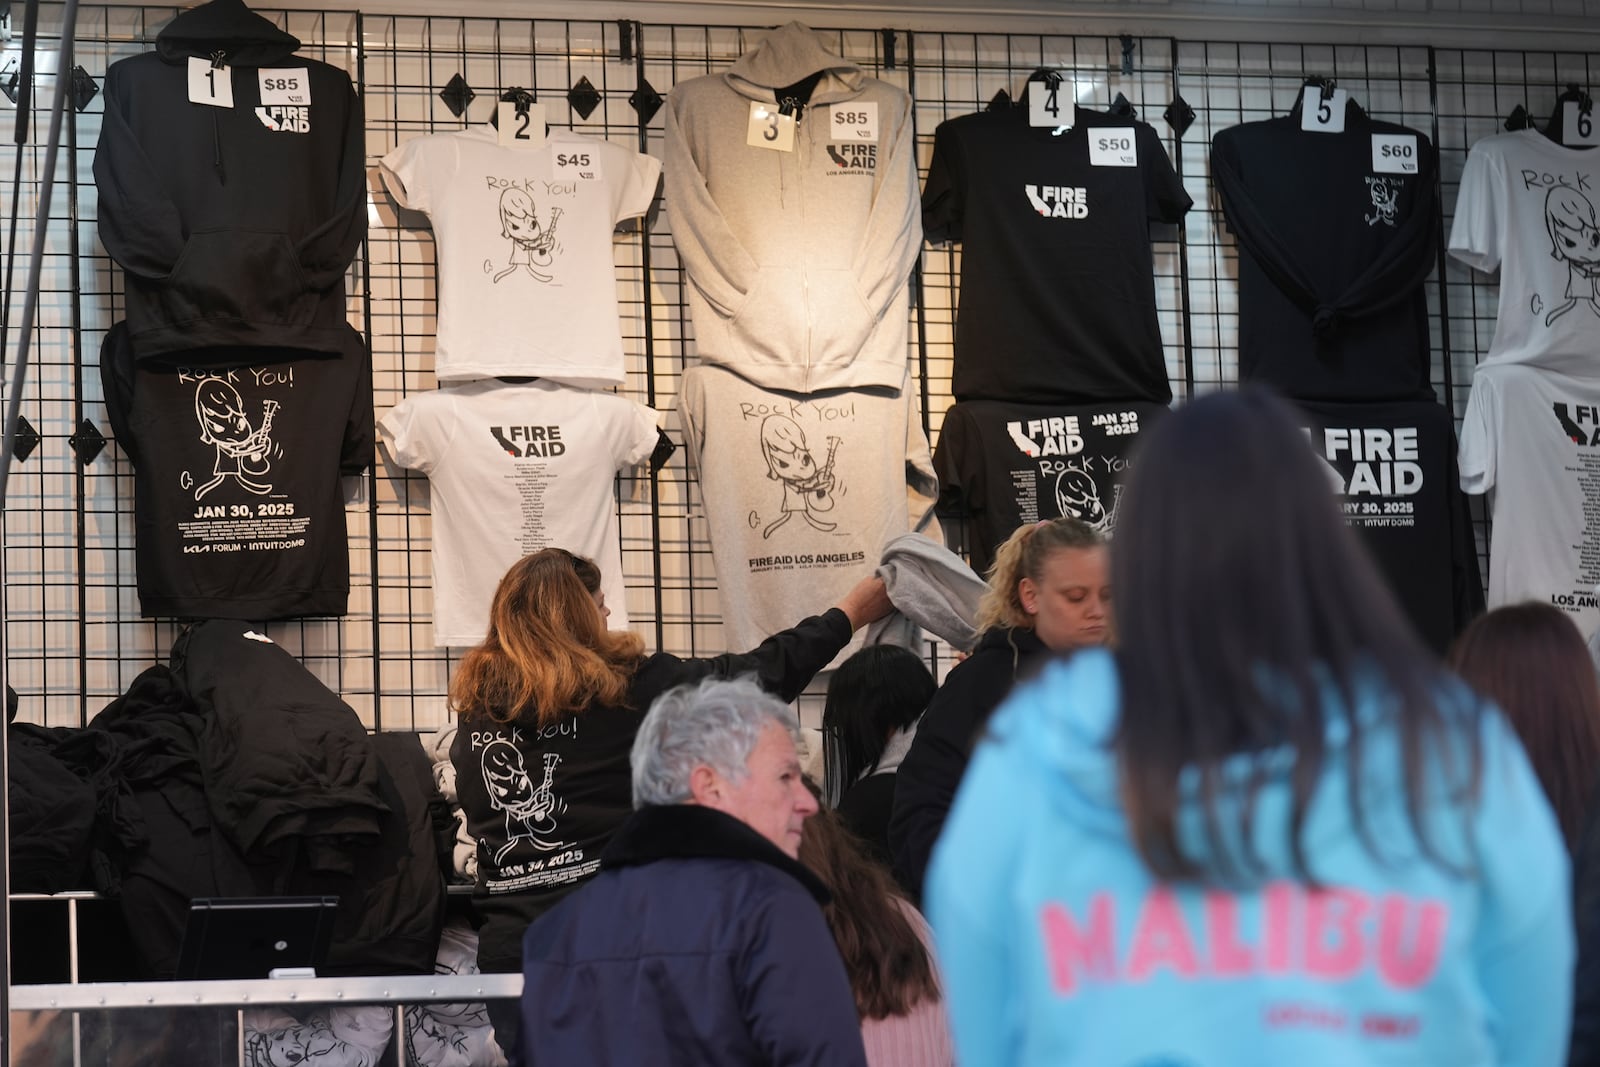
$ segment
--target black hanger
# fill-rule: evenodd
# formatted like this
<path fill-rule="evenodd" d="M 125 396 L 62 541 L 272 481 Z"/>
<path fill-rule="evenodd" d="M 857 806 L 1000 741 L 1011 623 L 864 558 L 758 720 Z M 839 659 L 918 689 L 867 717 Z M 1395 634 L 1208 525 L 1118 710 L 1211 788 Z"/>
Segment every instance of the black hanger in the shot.
<path fill-rule="evenodd" d="M 537 96 L 533 91 L 522 87 L 510 87 L 501 93 L 498 99 L 501 103 L 510 102 L 516 104 L 517 115 L 527 115 L 530 105 L 537 103 Z M 498 128 L 498 107 L 490 116 L 489 122 L 492 127 Z M 548 122 L 545 129 L 548 134 Z"/>
<path fill-rule="evenodd" d="M 1587 90 L 1574 83 L 1568 83 L 1562 92 L 1557 96 L 1550 118 L 1542 132 L 1551 140 L 1558 144 L 1567 144 L 1563 122 L 1566 103 L 1578 103 L 1580 116 L 1587 119 L 1593 112 L 1593 102 Z"/>

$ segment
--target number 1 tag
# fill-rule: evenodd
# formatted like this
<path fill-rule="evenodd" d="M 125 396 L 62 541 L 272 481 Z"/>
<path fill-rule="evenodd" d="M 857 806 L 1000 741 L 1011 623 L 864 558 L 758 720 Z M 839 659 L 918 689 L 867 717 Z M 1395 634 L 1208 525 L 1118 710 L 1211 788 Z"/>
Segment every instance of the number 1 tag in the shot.
<path fill-rule="evenodd" d="M 1097 128 L 1088 131 L 1090 165 L 1098 167 L 1137 167 L 1137 152 L 1134 128 L 1129 127 Z"/>
<path fill-rule="evenodd" d="M 1075 121 L 1075 105 L 1071 95 L 1062 100 L 1061 87 L 1070 83 L 1064 81 L 1053 89 L 1047 81 L 1040 81 L 1029 84 L 1027 94 L 1029 101 L 1029 126 L 1070 129 Z"/>
<path fill-rule="evenodd" d="M 833 141 L 876 142 L 879 136 L 878 125 L 878 106 L 876 102 L 859 102 L 832 106 L 828 137 Z"/>
<path fill-rule="evenodd" d="M 746 143 L 753 147 L 785 152 L 794 151 L 795 123 L 794 116 L 781 114 L 778 103 L 751 101 Z"/>
<path fill-rule="evenodd" d="M 209 59 L 191 56 L 188 60 L 188 98 L 190 102 L 228 109 L 234 108 L 232 86 L 232 68 L 226 66 L 214 67 Z"/>
<path fill-rule="evenodd" d="M 519 112 L 516 101 L 501 101 L 497 109 L 497 128 L 498 142 L 501 146 L 536 149 L 544 145 L 546 137 L 546 120 L 544 104 L 529 103 L 524 111 Z"/>
<path fill-rule="evenodd" d="M 1313 85 L 1308 85 L 1303 92 L 1301 129 L 1307 132 L 1336 134 L 1344 132 L 1348 93 L 1342 89 L 1335 89 L 1324 99 L 1320 89 Z"/>
<path fill-rule="evenodd" d="M 1600 124 L 1593 110 L 1587 115 L 1583 115 L 1579 101 L 1568 101 L 1563 104 L 1562 131 L 1563 144 L 1569 146 L 1595 146 L 1600 144 Z"/>
<path fill-rule="evenodd" d="M 1374 173 L 1418 174 L 1418 155 L 1415 135 L 1387 134 L 1372 134 L 1372 169 Z"/>

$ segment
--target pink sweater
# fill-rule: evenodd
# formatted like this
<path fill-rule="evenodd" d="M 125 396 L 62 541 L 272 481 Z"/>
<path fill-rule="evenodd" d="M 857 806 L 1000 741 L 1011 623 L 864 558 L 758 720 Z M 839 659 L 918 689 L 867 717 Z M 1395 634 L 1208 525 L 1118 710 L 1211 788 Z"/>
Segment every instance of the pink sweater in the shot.
<path fill-rule="evenodd" d="M 952 1067 L 954 1060 L 953 1046 L 943 999 L 935 1002 L 921 1000 L 909 1014 L 877 1020 L 863 1019 L 862 1032 L 869 1067 Z M 897 900 L 933 958 L 934 951 L 930 928 L 920 913 L 908 902 Z"/>

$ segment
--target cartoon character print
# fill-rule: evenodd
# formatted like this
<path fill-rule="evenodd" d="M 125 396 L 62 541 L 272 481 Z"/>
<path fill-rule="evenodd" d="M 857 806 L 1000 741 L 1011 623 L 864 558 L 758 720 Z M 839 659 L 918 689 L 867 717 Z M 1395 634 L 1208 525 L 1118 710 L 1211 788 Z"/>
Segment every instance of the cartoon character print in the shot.
<path fill-rule="evenodd" d="M 533 785 L 521 752 L 513 743 L 497 737 L 485 745 L 482 754 L 482 773 L 491 804 L 505 813 L 507 840 L 494 853 L 494 862 L 501 866 L 518 846 L 525 843 L 540 851 L 553 851 L 569 847 L 567 843 L 552 837 L 557 828 L 556 816 L 565 810 L 565 805 L 552 791 L 553 773 L 561 758 L 557 753 L 545 753 L 543 757 L 543 781 L 537 788 Z"/>
<path fill-rule="evenodd" d="M 483 1002 L 414 1005 L 404 1011 L 407 1065 L 465 1065 L 489 1062 L 487 1044 L 491 1041 L 487 1008 Z M 448 975 L 480 973 L 471 959 L 465 959 L 459 967 L 448 962 L 442 953 L 435 963 L 435 974 Z"/>
<path fill-rule="evenodd" d="M 1380 222 L 1392 227 L 1396 226 L 1396 217 L 1398 208 L 1399 184 L 1380 179 L 1369 179 L 1369 185 L 1374 213 L 1362 216 L 1370 227 Z"/>
<path fill-rule="evenodd" d="M 805 434 L 799 425 L 786 416 L 774 414 L 765 417 L 760 429 L 761 451 L 767 465 L 769 479 L 781 482 L 783 487 L 781 515 L 763 529 L 763 538 L 767 539 L 797 513 L 810 525 L 821 532 L 833 532 L 838 524 L 817 517 L 833 510 L 835 482 L 833 467 L 840 438 L 833 436 L 828 437 L 828 454 L 820 469 L 809 448 Z"/>
<path fill-rule="evenodd" d="M 1564 302 L 1551 308 L 1543 320 L 1547 327 L 1581 303 L 1587 304 L 1596 314 L 1600 314 L 1600 297 L 1596 287 L 1600 277 L 1600 224 L 1597 220 L 1595 207 L 1581 191 L 1567 187 L 1555 187 L 1548 192 L 1545 205 L 1545 219 L 1553 259 L 1566 263 L 1568 275 Z M 1537 316 L 1541 309 L 1540 296 L 1535 293 L 1532 302 L 1532 311 Z"/>
<path fill-rule="evenodd" d="M 510 186 L 501 193 L 499 211 L 503 238 L 510 241 L 512 245 L 506 268 L 493 276 L 492 282 L 496 283 L 520 269 L 525 269 L 530 276 L 543 283 L 551 282 L 553 276 L 538 269 L 549 266 L 557 249 L 555 241 L 556 226 L 563 209 L 552 206 L 547 227 L 540 224 L 532 197 L 525 189 Z"/>
<path fill-rule="evenodd" d="M 247 1030 L 245 1046 L 245 1061 L 248 1067 L 295 1067 L 331 1056 L 335 1051 L 339 1043 L 330 1030 L 318 1029 L 296 1022 L 268 1030 Z"/>
<path fill-rule="evenodd" d="M 202 443 L 212 445 L 216 450 L 212 479 L 194 490 L 197 502 L 231 477 L 242 489 L 257 495 L 265 495 L 273 491 L 271 483 L 255 480 L 270 472 L 272 456 L 279 452 L 271 436 L 272 417 L 279 406 L 274 400 L 263 401 L 263 414 L 259 425 L 252 427 L 240 394 L 229 382 L 218 378 L 208 378 L 200 382 L 195 394 L 195 413 Z"/>
<path fill-rule="evenodd" d="M 1111 515 L 1102 502 L 1098 486 L 1087 470 L 1079 467 L 1069 466 L 1058 475 L 1055 488 L 1057 505 L 1061 515 L 1079 520 L 1104 533 L 1110 531 Z"/>

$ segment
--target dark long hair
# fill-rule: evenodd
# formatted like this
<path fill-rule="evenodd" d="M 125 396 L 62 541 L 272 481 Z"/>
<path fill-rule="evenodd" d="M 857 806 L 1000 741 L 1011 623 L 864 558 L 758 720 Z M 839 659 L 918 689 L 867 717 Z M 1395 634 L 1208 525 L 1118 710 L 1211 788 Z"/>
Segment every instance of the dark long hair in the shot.
<path fill-rule="evenodd" d="M 893 645 L 865 646 L 842 663 L 829 682 L 822 720 L 825 777 L 824 790 L 829 806 L 836 806 L 844 792 L 863 775 L 877 768 L 890 735 L 914 723 L 927 707 L 937 686 L 925 662 L 906 648 Z"/>
<path fill-rule="evenodd" d="M 1588 814 L 1600 769 L 1600 682 L 1582 635 L 1567 614 L 1552 605 L 1532 602 L 1501 607 L 1477 619 L 1459 638 L 1451 654 L 1451 663 L 1472 688 L 1499 705 L 1520 739 L 1557 816 L 1569 848 L 1575 845 Z"/>
<path fill-rule="evenodd" d="M 1454 801 L 1474 797 L 1480 770 L 1476 704 L 1447 677 L 1415 635 L 1366 552 L 1346 527 L 1330 487 L 1330 470 L 1312 451 L 1289 406 L 1265 389 L 1247 388 L 1200 398 L 1158 423 L 1142 443 L 1122 505 L 1113 552 L 1113 586 L 1117 592 L 1123 708 L 1114 741 L 1130 828 L 1141 857 L 1156 876 L 1167 880 L 1254 881 L 1265 873 L 1251 833 L 1259 791 L 1273 775 L 1267 758 L 1252 760 L 1241 803 L 1221 815 L 1225 765 L 1240 754 L 1269 752 L 1292 761 L 1289 853 L 1297 876 L 1313 881 L 1301 838 L 1308 807 L 1326 766 L 1328 720 L 1340 717 L 1348 729 L 1344 748 L 1353 826 L 1371 855 L 1383 857 L 1363 814 L 1363 738 L 1375 725 L 1392 726 L 1398 738 L 1407 814 L 1424 854 L 1446 866 L 1423 820 L 1423 809 L 1441 781 Z M 1195 773 L 1206 834 L 1203 856 L 1186 851 L 1177 838 L 1177 816 L 1185 801 L 1179 778 Z M 1381 721 L 1356 713 L 1359 693 L 1384 699 Z"/>
<path fill-rule="evenodd" d="M 805 821 L 798 858 L 830 889 L 832 900 L 822 910 L 844 962 L 860 1018 L 877 1019 L 905 1015 L 924 1000 L 938 1001 L 940 993 L 931 955 L 909 916 L 915 913 L 886 870 L 867 854 L 864 844 L 847 830 L 835 812 L 824 807 Z M 817 794 L 815 783 L 806 783 Z"/>

